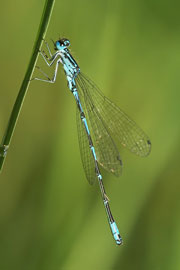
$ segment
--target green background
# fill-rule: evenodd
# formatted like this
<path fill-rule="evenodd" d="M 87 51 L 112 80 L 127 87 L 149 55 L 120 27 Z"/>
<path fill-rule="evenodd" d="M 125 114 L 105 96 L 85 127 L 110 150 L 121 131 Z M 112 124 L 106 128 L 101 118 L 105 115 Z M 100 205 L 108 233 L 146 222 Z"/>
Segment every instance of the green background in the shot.
<path fill-rule="evenodd" d="M 180 183 L 179 179 L 180 171 L 180 119 L 180 25 L 179 12 L 180 6 L 178 1 L 106 0 L 87 1 L 79 0 L 64 0 L 56 2 L 47 33 L 46 40 L 57 39 L 61 36 L 69 38 L 71 42 L 71 52 L 80 65 L 82 71 L 95 81 L 102 91 L 138 123 L 149 136 L 152 142 L 152 152 L 148 158 L 138 158 L 120 147 L 120 151 L 124 166 L 122 177 L 118 179 L 103 171 L 105 187 L 110 200 L 112 210 L 124 241 L 124 246 L 116 246 L 109 229 L 98 186 L 92 187 L 86 181 L 80 158 L 76 127 L 76 106 L 67 84 L 62 67 L 59 71 L 57 82 L 53 85 L 35 81 L 30 85 L 13 138 L 0 179 L 0 269 L 46 270 L 71 269 L 118 269 L 159 270 L 180 269 Z M 0 117 L 0 135 L 3 136 L 12 108 L 27 67 L 43 10 L 44 1 L 24 1 L 1 1 L 0 30 L 1 34 L 0 51 L 1 60 Z M 38 64 L 49 73 L 49 71 L 40 58 Z"/>

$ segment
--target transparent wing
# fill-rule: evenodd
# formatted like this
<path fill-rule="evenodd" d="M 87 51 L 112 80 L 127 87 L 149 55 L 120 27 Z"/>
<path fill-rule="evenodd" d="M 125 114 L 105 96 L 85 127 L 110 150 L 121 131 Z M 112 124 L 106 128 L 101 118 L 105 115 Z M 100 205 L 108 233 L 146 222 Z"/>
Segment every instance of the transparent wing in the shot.
<path fill-rule="evenodd" d="M 104 96 L 93 82 L 81 73 L 79 76 L 79 80 L 82 86 L 82 88 L 85 97 L 88 96 L 88 98 L 96 109 L 108 131 L 109 131 L 112 136 L 114 135 L 119 142 L 133 153 L 140 156 L 146 156 L 150 153 L 151 147 L 151 143 L 148 137 L 136 123 L 131 119 L 118 107 L 106 97 Z"/>
<path fill-rule="evenodd" d="M 91 185 L 93 184 L 96 178 L 95 170 L 95 166 L 93 157 L 90 149 L 89 144 L 88 138 L 84 127 L 80 117 L 80 113 L 78 108 L 77 106 L 76 116 L 78 135 L 79 145 L 81 157 L 82 162 L 86 177 L 88 181 Z"/>
<path fill-rule="evenodd" d="M 119 152 L 111 136 L 103 122 L 100 115 L 97 110 L 94 106 L 89 97 L 89 93 L 88 92 L 83 97 L 83 91 L 86 87 L 78 77 L 76 80 L 81 104 L 84 111 L 92 139 L 92 140 L 95 150 L 97 158 L 98 164 L 108 171 L 112 173 L 116 176 L 118 176 L 121 174 L 122 166 L 122 162 L 120 158 Z"/>

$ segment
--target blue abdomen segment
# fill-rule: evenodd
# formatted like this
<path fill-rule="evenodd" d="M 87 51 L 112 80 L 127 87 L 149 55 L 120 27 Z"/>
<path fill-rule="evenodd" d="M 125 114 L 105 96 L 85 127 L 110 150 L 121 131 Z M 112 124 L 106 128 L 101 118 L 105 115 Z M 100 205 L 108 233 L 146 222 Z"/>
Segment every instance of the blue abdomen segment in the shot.
<path fill-rule="evenodd" d="M 121 237 L 117 226 L 115 222 L 111 223 L 110 224 L 111 230 L 114 238 L 117 244 L 117 245 L 121 245 L 123 242 L 122 243 L 122 238 Z"/>
<path fill-rule="evenodd" d="M 90 133 L 86 119 L 87 118 L 83 118 L 83 120 L 86 130 L 88 134 L 89 136 L 90 134 Z M 81 104 L 79 105 L 81 106 Z M 82 108 L 83 107 L 81 107 L 81 108 Z"/>
<path fill-rule="evenodd" d="M 95 160 L 97 160 L 95 151 L 94 146 L 91 146 L 91 150 L 93 154 Z"/>

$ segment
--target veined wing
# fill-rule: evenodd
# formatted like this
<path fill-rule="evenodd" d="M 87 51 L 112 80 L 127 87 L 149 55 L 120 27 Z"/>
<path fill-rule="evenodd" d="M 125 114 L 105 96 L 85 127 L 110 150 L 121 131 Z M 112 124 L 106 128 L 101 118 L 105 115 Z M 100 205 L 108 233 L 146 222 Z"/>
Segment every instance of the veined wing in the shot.
<path fill-rule="evenodd" d="M 77 126 L 79 145 L 81 157 L 82 162 L 86 177 L 88 181 L 91 185 L 93 184 L 96 178 L 95 169 L 95 165 L 94 160 L 92 155 L 91 150 L 89 146 L 89 143 L 86 131 L 84 126 L 82 122 L 80 117 L 80 113 L 78 108 L 77 106 L 76 116 Z"/>
<path fill-rule="evenodd" d="M 98 163 L 101 166 L 108 171 L 114 174 L 115 176 L 119 176 L 121 172 L 122 168 L 122 162 L 120 158 L 119 152 L 111 136 L 103 122 L 100 115 L 96 109 L 91 101 L 91 98 L 89 98 L 89 93 L 85 90 L 86 91 L 85 96 L 83 90 L 86 89 L 87 85 L 84 85 L 80 78 L 77 77 L 76 80 L 79 94 L 82 107 L 84 111 L 89 128 L 95 150 Z"/>
<path fill-rule="evenodd" d="M 148 137 L 138 125 L 131 119 L 117 106 L 101 93 L 101 92 L 93 82 L 81 73 L 79 79 L 84 87 L 82 89 L 84 92 L 84 96 L 88 96 L 101 118 L 106 127 L 112 136 L 115 135 L 116 139 L 125 147 L 135 154 L 141 156 L 146 156 L 150 153 L 151 147 L 151 143 Z"/>

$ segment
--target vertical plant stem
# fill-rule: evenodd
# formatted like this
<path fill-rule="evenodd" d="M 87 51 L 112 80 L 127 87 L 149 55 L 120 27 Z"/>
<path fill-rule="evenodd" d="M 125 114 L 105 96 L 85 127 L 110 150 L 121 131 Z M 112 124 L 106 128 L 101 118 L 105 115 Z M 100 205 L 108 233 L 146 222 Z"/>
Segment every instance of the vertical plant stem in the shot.
<path fill-rule="evenodd" d="M 47 30 L 55 0 L 46 0 L 41 20 L 37 36 L 32 53 L 28 67 L 26 72 L 21 86 L 17 97 L 11 113 L 7 127 L 0 146 L 0 172 L 1 172 L 3 165 L 13 134 L 20 112 L 25 96 L 27 92 L 30 81 L 31 76 L 33 72 L 38 55 L 39 50 L 42 44 L 43 38 L 45 35 Z"/>

